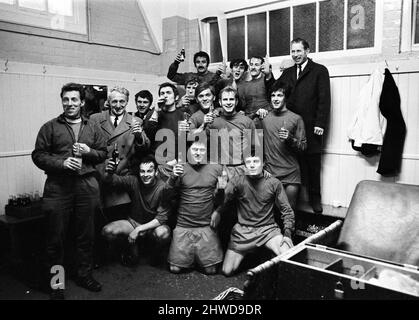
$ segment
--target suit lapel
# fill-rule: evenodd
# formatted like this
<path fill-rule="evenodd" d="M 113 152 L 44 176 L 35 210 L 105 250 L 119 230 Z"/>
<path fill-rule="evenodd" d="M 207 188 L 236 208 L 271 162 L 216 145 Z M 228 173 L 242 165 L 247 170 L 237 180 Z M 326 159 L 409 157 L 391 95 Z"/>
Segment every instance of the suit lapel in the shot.
<path fill-rule="evenodd" d="M 125 133 L 126 132 L 130 130 L 131 126 L 131 118 L 133 117 L 126 112 L 125 113 L 121 121 L 118 125 L 114 130 L 110 138 L 113 138 Z"/>
<path fill-rule="evenodd" d="M 100 125 L 102 129 L 103 130 L 109 135 L 111 136 L 113 133 L 115 129 L 111 122 L 110 117 L 110 115 L 108 111 L 104 111 L 102 114 L 101 120 L 100 121 Z"/>
<path fill-rule="evenodd" d="M 306 67 L 305 67 L 300 76 L 297 80 L 297 82 L 298 82 L 309 73 L 313 66 L 312 63 L 313 62 L 309 59 L 308 59 Z M 295 72 L 295 78 L 296 76 L 296 70 Z"/>

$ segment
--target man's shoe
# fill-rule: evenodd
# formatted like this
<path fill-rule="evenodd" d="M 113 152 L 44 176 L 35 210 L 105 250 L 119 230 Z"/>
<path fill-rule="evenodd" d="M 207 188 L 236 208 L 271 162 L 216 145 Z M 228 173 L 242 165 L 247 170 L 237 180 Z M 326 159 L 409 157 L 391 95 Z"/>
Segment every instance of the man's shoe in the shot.
<path fill-rule="evenodd" d="M 84 277 L 80 277 L 76 278 L 75 282 L 77 285 L 86 289 L 93 292 L 97 292 L 101 291 L 102 287 L 100 283 L 94 279 L 91 275 Z"/>
<path fill-rule="evenodd" d="M 53 289 L 55 290 L 51 290 L 50 295 L 50 300 L 65 300 L 64 291 L 64 289 Z"/>

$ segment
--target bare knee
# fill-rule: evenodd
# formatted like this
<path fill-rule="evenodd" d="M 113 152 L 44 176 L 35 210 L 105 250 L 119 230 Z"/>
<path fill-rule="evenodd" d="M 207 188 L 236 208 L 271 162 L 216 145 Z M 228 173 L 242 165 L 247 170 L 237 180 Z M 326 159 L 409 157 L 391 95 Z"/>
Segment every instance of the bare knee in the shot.
<path fill-rule="evenodd" d="M 159 227 L 154 230 L 153 235 L 154 237 L 157 241 L 165 243 L 165 242 L 169 241 L 170 237 L 170 230 L 167 228 L 166 227 L 162 228 Z"/>
<path fill-rule="evenodd" d="M 182 272 L 184 269 L 174 265 L 170 265 L 170 272 L 177 274 Z"/>
<path fill-rule="evenodd" d="M 299 190 L 299 185 L 293 184 L 289 184 L 284 188 L 290 205 L 293 210 L 295 210 L 296 207 Z"/>
<path fill-rule="evenodd" d="M 227 277 L 232 276 L 235 272 L 235 268 L 230 264 L 223 264 L 222 269 L 222 274 Z"/>
<path fill-rule="evenodd" d="M 222 274 L 227 277 L 231 277 L 230 276 L 234 275 L 234 271 L 236 270 L 228 269 L 224 269 L 223 267 L 222 272 Z"/>
<path fill-rule="evenodd" d="M 106 239 L 111 240 L 115 239 L 117 236 L 118 235 L 115 229 L 109 226 L 104 226 L 102 230 L 102 237 L 103 235 Z"/>

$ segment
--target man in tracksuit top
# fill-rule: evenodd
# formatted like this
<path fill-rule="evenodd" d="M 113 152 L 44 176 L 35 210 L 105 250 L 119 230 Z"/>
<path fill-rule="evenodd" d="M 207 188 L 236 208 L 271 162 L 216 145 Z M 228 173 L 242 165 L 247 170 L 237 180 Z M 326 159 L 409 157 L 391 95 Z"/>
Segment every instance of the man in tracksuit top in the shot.
<path fill-rule="evenodd" d="M 101 284 L 92 277 L 92 251 L 94 234 L 93 215 L 99 201 L 99 190 L 98 183 L 95 177 L 95 165 L 104 161 L 107 153 L 106 142 L 101 133 L 100 128 L 96 126 L 89 120 L 81 116 L 81 109 L 84 105 L 84 90 L 81 84 L 70 83 L 63 86 L 61 93 L 61 97 L 64 113 L 44 124 L 39 131 L 32 157 L 34 164 L 47 173 L 43 196 L 43 209 L 47 216 L 47 232 L 46 265 L 49 273 L 53 266 L 64 266 L 64 244 L 70 220 L 74 220 L 75 230 L 75 240 L 76 284 L 91 291 L 101 291 Z M 51 280 L 51 299 L 64 299 L 64 287 L 56 288 Z M 78 153 L 79 157 L 74 156 Z"/>

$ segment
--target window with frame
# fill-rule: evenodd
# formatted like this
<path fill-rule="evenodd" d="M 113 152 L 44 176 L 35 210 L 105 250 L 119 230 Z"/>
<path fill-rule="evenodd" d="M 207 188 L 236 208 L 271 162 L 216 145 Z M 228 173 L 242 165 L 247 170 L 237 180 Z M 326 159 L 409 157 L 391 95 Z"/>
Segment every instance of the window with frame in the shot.
<path fill-rule="evenodd" d="M 412 50 L 419 51 L 419 0 L 408 0 L 403 2 L 402 10 L 401 41 L 401 46 L 400 48 L 402 52 L 407 52 Z"/>
<path fill-rule="evenodd" d="M 43 28 L 81 34 L 87 34 L 87 19 L 86 0 L 0 0 L 0 20 L 2 21 Z"/>
<path fill-rule="evenodd" d="M 413 11 L 412 18 L 413 16 L 412 31 L 412 44 L 414 45 L 418 45 L 419 47 L 419 1 L 417 0 L 413 0 L 413 4 L 412 2 L 413 7 Z"/>
<path fill-rule="evenodd" d="M 289 55 L 290 45 L 291 40 L 298 37 L 307 40 L 310 45 L 310 51 L 322 55 L 345 52 L 349 54 L 361 54 L 379 50 L 381 38 L 380 39 L 377 15 L 381 12 L 382 5 L 381 1 L 369 0 L 295 0 L 291 1 L 283 1 L 246 9 L 226 12 L 227 24 L 227 52 L 228 60 L 236 58 L 249 58 L 254 55 L 262 56 L 279 57 Z"/>
<path fill-rule="evenodd" d="M 203 45 L 202 50 L 209 53 L 211 62 L 214 63 L 222 62 L 223 59 L 222 48 L 220 25 L 218 17 L 208 17 L 203 19 L 202 19 L 199 25 L 200 33 L 202 39 L 205 39 L 202 44 Z"/>
<path fill-rule="evenodd" d="M 216 20 L 209 21 L 210 46 L 210 53 L 211 61 L 214 62 L 221 62 L 223 58 L 221 45 L 219 28 L 218 21 Z"/>

